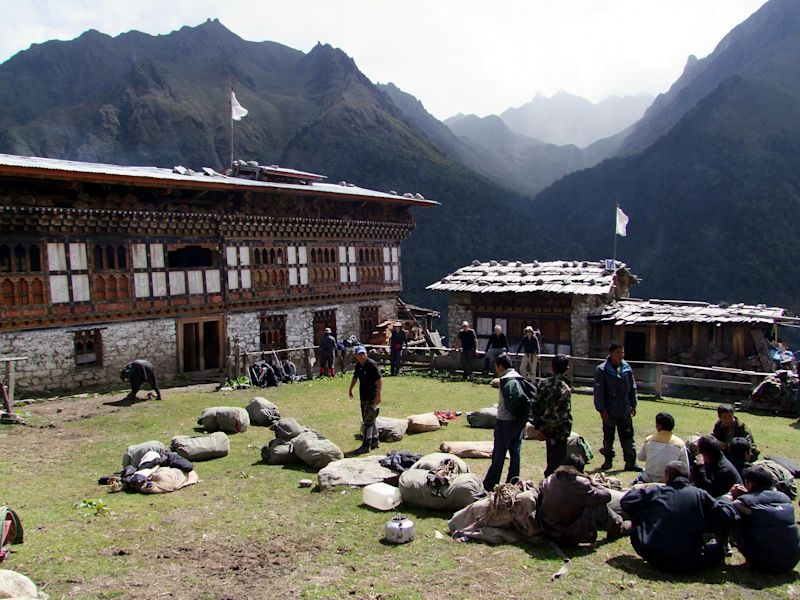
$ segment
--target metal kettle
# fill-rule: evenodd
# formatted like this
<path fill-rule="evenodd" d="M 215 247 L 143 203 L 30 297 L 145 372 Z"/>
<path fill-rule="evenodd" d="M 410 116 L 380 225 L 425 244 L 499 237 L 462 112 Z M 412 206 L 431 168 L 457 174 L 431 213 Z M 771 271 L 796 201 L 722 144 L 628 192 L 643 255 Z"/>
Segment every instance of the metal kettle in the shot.
<path fill-rule="evenodd" d="M 401 544 L 410 542 L 414 540 L 415 523 L 403 515 L 397 515 L 385 525 L 385 538 L 389 543 Z"/>

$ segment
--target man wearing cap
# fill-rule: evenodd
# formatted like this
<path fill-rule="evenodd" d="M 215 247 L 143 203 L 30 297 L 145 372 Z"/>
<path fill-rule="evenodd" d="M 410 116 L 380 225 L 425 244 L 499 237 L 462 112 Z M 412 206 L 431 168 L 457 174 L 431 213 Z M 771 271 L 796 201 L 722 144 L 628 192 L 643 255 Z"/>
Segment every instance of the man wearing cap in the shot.
<path fill-rule="evenodd" d="M 390 340 L 390 351 L 391 375 L 394 376 L 399 375 L 400 370 L 402 363 L 402 353 L 407 344 L 407 336 L 405 330 L 402 329 L 402 323 L 398 320 L 394 325 Z"/>
<path fill-rule="evenodd" d="M 320 350 L 320 376 L 330 375 L 332 378 L 335 374 L 334 360 L 337 342 L 333 336 L 331 328 L 326 327 L 319 344 Z"/>
<path fill-rule="evenodd" d="M 471 328 L 468 321 L 463 321 L 461 330 L 458 334 L 458 340 L 461 350 L 461 354 L 460 359 L 462 371 L 462 379 L 471 378 L 473 362 L 476 354 L 478 340 L 475 330 Z"/>
<path fill-rule="evenodd" d="M 357 380 L 359 384 L 359 391 L 362 421 L 363 439 L 361 447 L 353 453 L 358 454 L 363 454 L 379 447 L 379 434 L 376 422 L 381 401 L 382 379 L 379 367 L 375 361 L 367 357 L 367 352 L 365 346 L 357 346 L 355 350 L 356 358 L 356 365 L 349 389 L 349 397 L 353 400 L 353 389 Z"/>
<path fill-rule="evenodd" d="M 518 354 L 523 353 L 523 357 L 521 362 L 519 374 L 524 377 L 528 376 L 531 381 L 535 381 L 537 375 L 538 359 L 541 349 L 537 330 L 536 332 L 531 325 L 525 327 L 524 331 L 524 335 L 517 348 L 516 353 Z"/>

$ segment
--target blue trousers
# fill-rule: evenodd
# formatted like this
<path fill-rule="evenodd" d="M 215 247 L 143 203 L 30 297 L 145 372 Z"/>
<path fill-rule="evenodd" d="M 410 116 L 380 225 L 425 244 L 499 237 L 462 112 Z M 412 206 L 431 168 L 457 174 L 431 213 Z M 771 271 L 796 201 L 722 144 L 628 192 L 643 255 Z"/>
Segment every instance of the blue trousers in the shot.
<path fill-rule="evenodd" d="M 494 443 L 492 455 L 492 462 L 483 482 L 484 488 L 490 492 L 500 481 L 505 460 L 506 452 L 510 454 L 510 461 L 506 483 L 520 476 L 521 450 L 522 439 L 525 421 L 511 421 L 497 420 L 494 430 Z"/>

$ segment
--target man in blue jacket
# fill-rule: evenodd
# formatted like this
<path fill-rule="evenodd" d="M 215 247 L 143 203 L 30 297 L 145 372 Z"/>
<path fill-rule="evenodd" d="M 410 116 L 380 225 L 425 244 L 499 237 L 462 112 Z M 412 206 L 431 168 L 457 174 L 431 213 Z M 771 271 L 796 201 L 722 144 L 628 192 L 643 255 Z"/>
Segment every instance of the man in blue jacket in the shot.
<path fill-rule="evenodd" d="M 639 471 L 640 467 L 635 463 L 636 457 L 633 423 L 632 418 L 636 415 L 637 395 L 637 388 L 632 369 L 624 359 L 624 348 L 620 343 L 612 342 L 609 347 L 609 354 L 605 361 L 596 368 L 594 379 L 594 404 L 602 419 L 603 439 L 603 447 L 599 452 L 606 458 L 600 469 L 607 470 L 612 468 L 614 454 L 613 445 L 616 431 L 618 433 L 625 463 L 625 470 Z"/>
<path fill-rule="evenodd" d="M 800 559 L 800 538 L 795 520 L 792 502 L 785 494 L 774 489 L 774 480 L 769 470 L 763 466 L 755 465 L 744 470 L 744 485 L 736 485 L 731 492 L 735 499 L 731 502 L 721 501 L 718 505 L 718 518 L 731 526 L 731 532 L 736 546 L 746 559 L 749 566 L 756 570 L 771 573 L 791 572 Z"/>

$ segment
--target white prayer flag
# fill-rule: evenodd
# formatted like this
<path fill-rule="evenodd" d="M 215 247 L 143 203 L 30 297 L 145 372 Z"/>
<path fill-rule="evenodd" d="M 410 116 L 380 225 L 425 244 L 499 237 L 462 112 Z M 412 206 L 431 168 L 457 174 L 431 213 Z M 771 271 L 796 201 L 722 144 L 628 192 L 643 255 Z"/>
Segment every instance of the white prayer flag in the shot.
<path fill-rule="evenodd" d="M 616 234 L 622 236 L 626 236 L 626 230 L 629 219 L 627 215 L 617 206 L 616 213 Z"/>
<path fill-rule="evenodd" d="M 245 108 L 238 102 L 234 92 L 231 90 L 231 116 L 232 120 L 239 121 L 248 114 L 248 110 Z"/>

